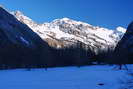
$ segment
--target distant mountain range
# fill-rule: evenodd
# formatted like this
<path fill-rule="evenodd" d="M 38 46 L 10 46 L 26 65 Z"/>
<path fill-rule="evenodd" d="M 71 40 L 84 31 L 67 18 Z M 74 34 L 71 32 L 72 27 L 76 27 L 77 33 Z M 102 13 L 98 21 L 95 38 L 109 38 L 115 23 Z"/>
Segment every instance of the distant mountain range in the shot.
<path fill-rule="evenodd" d="M 85 44 L 85 48 L 89 48 L 96 52 L 103 50 L 114 49 L 119 40 L 121 39 L 124 34 L 126 30 L 126 29 L 122 27 L 118 27 L 114 30 L 112 30 L 105 28 L 97 26 L 90 25 L 90 24 L 79 21 L 77 21 L 67 18 L 58 19 L 51 21 L 53 22 L 47 23 L 39 24 L 35 22 L 31 19 L 23 14 L 22 12 L 18 11 L 14 12 L 11 13 L 18 19 L 18 20 L 27 25 L 35 32 L 45 41 L 51 46 L 54 47 L 59 48 L 68 47 L 72 45 L 74 45 L 78 42 L 83 42 L 81 43 Z"/>
<path fill-rule="evenodd" d="M 40 67 L 42 68 L 62 66 L 72 66 L 74 65 L 79 66 L 84 65 L 93 64 L 93 62 L 115 63 L 120 58 L 119 63 L 123 61 L 120 59 L 125 59 L 127 58 L 132 59 L 132 45 L 133 42 L 132 37 L 132 24 L 130 24 L 126 31 L 126 29 L 122 27 L 118 27 L 114 30 L 112 30 L 105 28 L 97 26 L 93 26 L 89 24 L 80 21 L 76 21 L 68 18 L 57 19 L 49 23 L 39 24 L 35 22 L 28 17 L 24 15 L 19 11 L 13 12 L 9 12 L 4 9 L 0 6 L 0 42 L 1 40 L 0 47 L 0 68 L 36 68 Z M 115 53 L 117 56 L 112 55 Z M 115 56 L 116 60 L 111 60 L 114 59 Z"/>

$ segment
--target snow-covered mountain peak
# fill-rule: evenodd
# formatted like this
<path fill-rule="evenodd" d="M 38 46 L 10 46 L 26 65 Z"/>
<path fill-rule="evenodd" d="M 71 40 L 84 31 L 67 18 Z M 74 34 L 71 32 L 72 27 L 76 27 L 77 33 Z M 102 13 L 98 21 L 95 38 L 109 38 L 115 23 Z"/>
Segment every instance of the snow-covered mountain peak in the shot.
<path fill-rule="evenodd" d="M 76 25 L 80 25 L 91 26 L 93 26 L 89 24 L 84 22 L 78 21 L 65 17 L 64 18 L 58 19 L 53 20 L 52 23 L 55 24 L 65 24 Z"/>
<path fill-rule="evenodd" d="M 121 28 L 120 26 L 115 29 L 118 31 L 124 33 L 126 32 L 126 29 L 122 27 Z"/>
<path fill-rule="evenodd" d="M 53 20 L 53 22 L 56 22 L 61 21 L 59 22 L 64 21 L 65 22 L 72 21 L 72 19 L 66 17 L 62 18 Z"/>
<path fill-rule="evenodd" d="M 17 17 L 19 17 L 16 19 L 23 20 L 28 20 L 32 21 L 29 17 L 25 16 L 22 12 L 18 10 L 18 11 L 12 13 Z"/>
<path fill-rule="evenodd" d="M 66 17 L 63 18 L 59 20 L 66 21 L 67 21 L 72 20 Z"/>
<path fill-rule="evenodd" d="M 33 27 L 37 26 L 38 24 L 33 21 L 33 20 L 26 16 L 20 11 L 18 10 L 19 11 L 11 12 L 11 14 L 12 14 L 20 21 L 23 23 L 27 24 L 30 28 Z"/>
<path fill-rule="evenodd" d="M 23 15 L 23 13 L 21 11 L 17 10 L 18 11 L 14 12 L 16 15 Z"/>
<path fill-rule="evenodd" d="M 65 18 L 60 19 L 56 19 L 49 23 L 39 24 L 36 23 L 26 16 L 24 15 L 20 12 L 15 12 L 17 13 L 13 15 L 17 18 L 17 19 L 26 24 L 43 39 L 49 43 L 51 45 L 55 47 L 60 48 L 68 46 L 74 44 L 78 42 L 81 42 L 90 48 L 91 48 L 96 51 L 100 49 L 104 50 L 110 48 L 110 47 L 114 48 L 119 40 L 120 40 L 123 35 L 125 31 L 125 29 L 121 27 L 119 27 L 115 30 L 109 30 L 109 29 L 97 26 L 94 26 L 87 23 L 70 19 L 65 17 Z"/>

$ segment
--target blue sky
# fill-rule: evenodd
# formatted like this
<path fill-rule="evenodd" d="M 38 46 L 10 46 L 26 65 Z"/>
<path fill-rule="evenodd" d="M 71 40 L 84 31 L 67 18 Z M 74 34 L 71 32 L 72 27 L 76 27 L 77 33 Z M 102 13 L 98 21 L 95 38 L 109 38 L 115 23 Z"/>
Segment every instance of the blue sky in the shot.
<path fill-rule="evenodd" d="M 59 18 L 67 17 L 75 20 L 79 20 L 97 26 L 101 26 L 112 29 L 117 28 L 115 27 L 120 26 L 127 27 L 127 26 L 133 19 L 133 0 L 0 0 L 0 4 L 4 6 L 6 8 L 11 11 L 19 10 L 29 17 L 33 19 L 35 21 L 40 23 L 52 21 L 53 20 Z"/>

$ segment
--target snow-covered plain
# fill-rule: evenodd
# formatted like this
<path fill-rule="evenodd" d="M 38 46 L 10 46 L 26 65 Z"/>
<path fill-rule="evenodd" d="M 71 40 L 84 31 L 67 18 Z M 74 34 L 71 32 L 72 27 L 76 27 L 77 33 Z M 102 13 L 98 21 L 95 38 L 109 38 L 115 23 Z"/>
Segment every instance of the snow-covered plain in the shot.
<path fill-rule="evenodd" d="M 4 70 L 1 70 L 0 73 L 0 89 L 118 89 L 122 86 L 121 81 L 121 80 L 125 80 L 129 75 L 128 75 L 126 70 L 117 70 L 113 68 L 116 66 L 100 65 L 94 65 L 96 66 L 92 66 L 80 67 L 81 68 L 76 67 L 72 67 L 56 68 L 50 68 L 46 71 L 45 69 L 33 69 L 30 71 L 29 71 L 25 69 Z M 102 85 L 99 85 L 100 84 Z"/>

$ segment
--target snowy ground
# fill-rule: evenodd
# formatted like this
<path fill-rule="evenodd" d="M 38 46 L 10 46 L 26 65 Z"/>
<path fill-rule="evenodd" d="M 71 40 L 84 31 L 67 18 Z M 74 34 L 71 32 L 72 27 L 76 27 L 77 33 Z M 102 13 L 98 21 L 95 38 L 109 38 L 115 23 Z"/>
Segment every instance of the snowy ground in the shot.
<path fill-rule="evenodd" d="M 76 67 L 57 68 L 51 68 L 46 71 L 45 69 L 33 69 L 30 71 L 25 70 L 25 69 L 7 70 L 1 70 L 0 73 L 0 89 L 117 89 L 121 86 L 121 82 L 119 82 L 129 76 L 126 70 L 118 70 L 112 69 L 115 67 L 113 66 L 101 65 L 103 66 L 90 66 L 78 68 Z M 105 85 L 99 85 L 100 83 Z"/>

